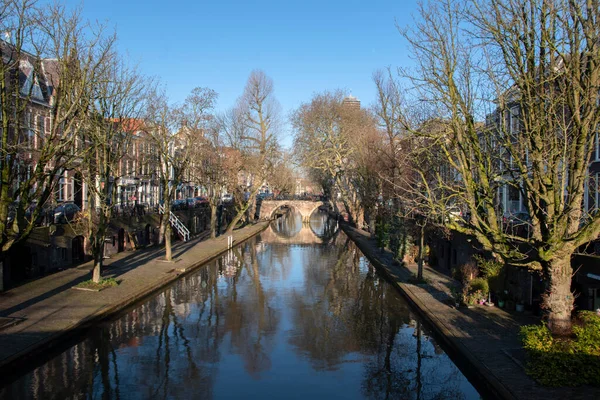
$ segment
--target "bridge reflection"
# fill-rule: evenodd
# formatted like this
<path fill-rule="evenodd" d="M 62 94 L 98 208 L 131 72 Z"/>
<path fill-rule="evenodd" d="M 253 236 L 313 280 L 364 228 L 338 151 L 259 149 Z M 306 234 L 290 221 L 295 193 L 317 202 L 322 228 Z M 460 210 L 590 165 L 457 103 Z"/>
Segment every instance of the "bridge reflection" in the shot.
<path fill-rule="evenodd" d="M 333 219 L 329 218 L 327 214 L 323 212 L 314 212 L 308 221 L 304 223 L 302 214 L 291 209 L 285 214 L 271 223 L 268 228 L 261 233 L 261 241 L 265 243 L 288 244 L 311 245 L 329 243 L 334 240 L 338 233 L 338 223 Z"/>

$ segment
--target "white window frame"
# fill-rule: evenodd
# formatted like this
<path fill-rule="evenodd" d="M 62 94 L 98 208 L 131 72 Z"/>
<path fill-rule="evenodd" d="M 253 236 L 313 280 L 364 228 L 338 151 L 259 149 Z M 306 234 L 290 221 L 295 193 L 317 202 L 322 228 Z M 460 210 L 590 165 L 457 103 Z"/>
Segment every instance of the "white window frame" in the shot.
<path fill-rule="evenodd" d="M 595 147 L 594 151 L 594 155 L 593 162 L 595 162 L 600 161 L 600 134 L 598 130 L 596 130 L 595 134 L 594 147 Z"/>
<path fill-rule="evenodd" d="M 25 120 L 24 122 L 26 133 L 26 139 L 25 137 L 27 149 L 32 149 L 35 144 L 35 136 L 31 126 L 32 113 L 30 111 L 26 111 L 24 116 Z M 31 157 L 31 153 L 29 156 Z"/>
<path fill-rule="evenodd" d="M 511 134 L 515 134 L 519 132 L 520 131 L 519 120 L 519 108 L 518 106 L 514 106 L 509 109 L 509 130 Z"/>
<path fill-rule="evenodd" d="M 57 201 L 61 202 L 64 201 L 64 196 L 65 182 L 66 178 L 62 176 L 61 176 L 58 181 L 58 190 Z"/>
<path fill-rule="evenodd" d="M 600 206 L 600 172 L 595 173 L 595 186 L 596 184 L 595 193 L 595 206 L 593 211 L 596 212 Z"/>

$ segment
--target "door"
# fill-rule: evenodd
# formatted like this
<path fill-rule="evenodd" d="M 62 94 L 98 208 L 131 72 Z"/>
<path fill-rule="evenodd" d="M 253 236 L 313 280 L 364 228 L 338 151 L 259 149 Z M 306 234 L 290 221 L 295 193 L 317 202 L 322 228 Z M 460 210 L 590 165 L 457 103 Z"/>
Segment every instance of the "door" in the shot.
<path fill-rule="evenodd" d="M 120 228 L 118 232 L 118 252 L 120 252 L 124 251 L 125 243 L 125 233 L 123 228 Z"/>

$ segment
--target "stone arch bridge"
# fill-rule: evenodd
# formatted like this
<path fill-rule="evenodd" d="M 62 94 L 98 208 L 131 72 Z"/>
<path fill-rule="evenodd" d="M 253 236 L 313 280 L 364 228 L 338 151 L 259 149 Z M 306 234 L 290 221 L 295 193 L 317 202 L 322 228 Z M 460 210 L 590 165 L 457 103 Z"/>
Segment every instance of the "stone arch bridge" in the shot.
<path fill-rule="evenodd" d="M 259 218 L 263 220 L 268 219 L 272 219 L 274 212 L 282 207 L 286 206 L 291 208 L 298 212 L 302 215 L 302 221 L 305 222 L 309 221 L 312 213 L 325 203 L 321 201 L 291 200 L 263 200 L 261 204 Z"/>

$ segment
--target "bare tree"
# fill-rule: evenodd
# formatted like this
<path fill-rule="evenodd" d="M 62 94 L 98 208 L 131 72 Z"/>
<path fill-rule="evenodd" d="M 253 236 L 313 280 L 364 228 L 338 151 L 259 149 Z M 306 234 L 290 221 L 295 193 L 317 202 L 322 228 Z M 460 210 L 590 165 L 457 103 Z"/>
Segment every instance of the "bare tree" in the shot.
<path fill-rule="evenodd" d="M 6 32 L 7 41 L 0 43 L 1 58 L 0 65 L 0 94 L 2 125 L 0 168 L 0 241 L 2 256 L 16 243 L 27 238 L 34 228 L 46 202 L 50 199 L 55 184 L 65 171 L 71 169 L 80 149 L 75 146 L 82 120 L 90 105 L 93 86 L 100 71 L 111 51 L 114 38 L 103 34 L 103 27 L 91 27 L 83 22 L 77 11 L 69 13 L 60 5 L 38 7 L 36 1 L 16 1 L 5 0 L 0 7 L 2 32 Z M 29 218 L 24 217 L 29 207 Z"/>
<path fill-rule="evenodd" d="M 85 211 L 85 226 L 94 262 L 92 281 L 100 282 L 106 234 L 116 201 L 116 184 L 118 179 L 119 165 L 125 155 L 132 152 L 132 141 L 135 134 L 144 128 L 141 118 L 146 92 L 146 80 L 134 69 L 127 66 L 116 54 L 106 63 L 98 78 L 93 94 L 87 122 L 80 131 L 82 144 L 85 150 L 81 155 L 81 162 L 78 168 L 88 187 L 88 207 Z"/>
<path fill-rule="evenodd" d="M 211 211 L 210 220 L 211 239 L 216 237 L 217 215 L 217 207 L 220 200 L 223 188 L 229 183 L 230 177 L 227 166 L 227 160 L 224 153 L 224 147 L 219 131 L 219 126 L 214 116 L 211 112 L 218 97 L 217 93 L 211 89 L 198 87 L 192 90 L 181 109 L 181 115 L 193 139 L 193 144 L 189 150 L 190 162 L 188 168 L 188 174 L 191 180 L 207 188 L 209 205 Z"/>
<path fill-rule="evenodd" d="M 414 196 L 409 189 L 415 181 L 411 164 L 419 165 L 423 161 L 419 155 L 411 151 L 413 142 L 409 136 L 405 127 L 408 122 L 407 109 L 404 99 L 402 88 L 389 67 L 387 70 L 378 70 L 373 75 L 377 96 L 373 109 L 379 128 L 383 133 L 384 140 L 379 149 L 379 172 L 382 182 L 381 195 L 382 205 L 379 216 L 381 223 L 378 228 L 384 231 L 377 234 L 382 238 L 389 234 L 389 247 L 398 261 L 403 261 L 408 246 L 411 239 L 410 234 L 414 227 L 418 224 L 419 244 L 419 253 L 423 252 L 422 246 L 424 242 L 425 226 L 424 210 L 420 207 L 417 214 L 415 207 L 421 200 L 419 196 Z M 419 257 L 418 279 L 422 279 L 422 257 Z M 427 162 L 420 165 L 432 165 Z"/>
<path fill-rule="evenodd" d="M 370 144 L 368 138 L 376 134 L 373 117 L 367 111 L 342 104 L 345 94 L 341 91 L 316 94 L 311 101 L 300 106 L 295 112 L 292 118 L 292 123 L 295 130 L 295 147 L 300 164 L 308 170 L 319 171 L 314 175 L 320 175 L 320 180 L 327 184 L 331 183 L 340 194 L 345 207 L 351 218 L 361 228 L 363 223 L 364 207 L 368 200 L 367 196 L 377 192 L 376 185 L 369 181 L 375 174 L 365 173 L 367 166 L 363 163 L 368 157 L 368 150 L 360 147 Z"/>
<path fill-rule="evenodd" d="M 600 8 L 597 1 L 539 0 L 518 1 L 514 0 L 439 0 L 420 7 L 420 18 L 404 35 L 409 42 L 416 61 L 415 71 L 405 73 L 414 82 L 416 99 L 429 103 L 443 122 L 444 129 L 415 133 L 435 142 L 449 169 L 455 172 L 455 180 L 446 180 L 441 172 L 429 196 L 443 200 L 431 206 L 435 208 L 450 202 L 464 204 L 469 217 L 449 220 L 446 225 L 451 229 L 474 236 L 484 248 L 508 263 L 540 272 L 548 284 L 542 305 L 549 311 L 549 328 L 556 334 L 570 332 L 574 297 L 570 290 L 572 274 L 571 259 L 574 250 L 600 235 L 600 214 L 597 209 L 587 213 L 584 204 L 585 184 L 600 116 Z M 503 229 L 501 214 L 508 211 L 499 208 L 498 195 L 501 190 L 511 190 L 522 198 L 531 218 L 531 235 L 516 235 Z M 475 122 L 494 109 L 484 126 Z"/>
<path fill-rule="evenodd" d="M 278 138 L 280 131 L 280 107 L 274 96 L 273 82 L 265 73 L 259 70 L 254 70 L 250 75 L 243 93 L 234 109 L 230 111 L 224 120 L 223 127 L 231 146 L 237 149 L 243 161 L 243 168 L 241 172 L 245 178 L 245 187 L 243 193 L 239 193 L 236 197 L 237 212 L 227 229 L 227 233 L 231 233 L 239 221 L 254 204 L 257 194 L 264 183 L 268 180 L 272 173 L 274 163 L 280 152 Z"/>
<path fill-rule="evenodd" d="M 170 222 L 171 214 L 171 205 L 177 188 L 190 161 L 190 150 L 194 144 L 192 131 L 181 125 L 180 114 L 169 104 L 165 93 L 159 89 L 154 89 L 149 96 L 144 120 L 149 142 L 154 149 L 153 153 L 156 158 L 155 163 L 158 167 L 158 174 L 161 190 L 162 204 L 164 211 L 161 221 L 161 232 L 165 246 L 165 260 L 172 261 L 172 231 Z"/>
<path fill-rule="evenodd" d="M 270 187 L 273 193 L 282 194 L 293 194 L 296 188 L 296 180 L 295 182 L 296 175 L 293 168 L 294 164 L 293 155 L 286 151 L 282 151 L 279 157 L 275 160 L 271 177 L 269 181 Z"/>

